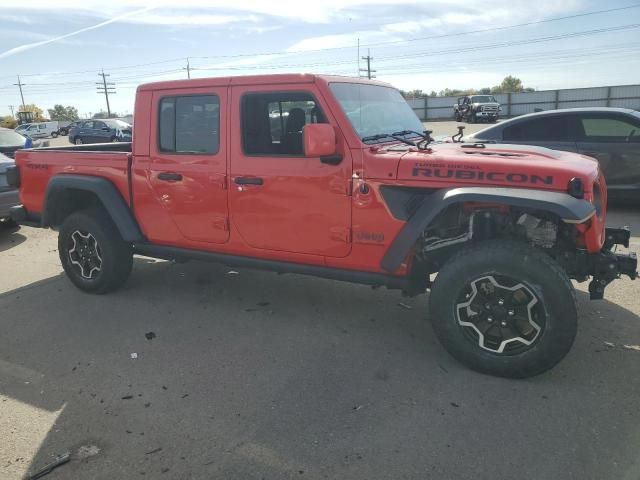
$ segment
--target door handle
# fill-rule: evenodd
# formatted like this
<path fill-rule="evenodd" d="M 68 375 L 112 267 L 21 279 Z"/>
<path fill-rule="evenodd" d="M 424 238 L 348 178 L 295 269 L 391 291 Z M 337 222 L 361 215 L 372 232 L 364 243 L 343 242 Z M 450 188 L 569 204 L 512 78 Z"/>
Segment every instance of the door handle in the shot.
<path fill-rule="evenodd" d="M 234 177 L 234 182 L 239 185 L 263 185 L 265 181 L 261 178 L 257 177 Z"/>
<path fill-rule="evenodd" d="M 169 172 L 162 172 L 157 175 L 157 178 L 160 180 L 172 182 L 180 181 L 184 178 L 181 174 Z"/>

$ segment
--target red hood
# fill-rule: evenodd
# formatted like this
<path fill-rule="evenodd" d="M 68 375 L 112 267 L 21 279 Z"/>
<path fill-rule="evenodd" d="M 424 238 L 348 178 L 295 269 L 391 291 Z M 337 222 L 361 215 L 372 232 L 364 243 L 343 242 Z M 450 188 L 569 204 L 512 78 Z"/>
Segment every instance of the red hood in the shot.
<path fill-rule="evenodd" d="M 380 150 L 371 149 L 365 152 L 367 177 L 371 178 L 375 176 L 391 179 L 392 159 L 396 167 L 394 177 L 398 180 L 435 183 L 444 187 L 463 184 L 520 187 L 564 191 L 572 178 L 577 177 L 583 180 L 586 191 L 590 191 L 592 183 L 599 177 L 599 164 L 592 158 L 574 153 L 557 151 L 539 147 L 515 145 L 487 145 L 483 147 L 464 146 L 460 144 L 438 144 L 432 146 L 431 151 L 420 151 L 412 148 L 408 151 Z M 374 166 L 380 160 L 380 165 Z"/>

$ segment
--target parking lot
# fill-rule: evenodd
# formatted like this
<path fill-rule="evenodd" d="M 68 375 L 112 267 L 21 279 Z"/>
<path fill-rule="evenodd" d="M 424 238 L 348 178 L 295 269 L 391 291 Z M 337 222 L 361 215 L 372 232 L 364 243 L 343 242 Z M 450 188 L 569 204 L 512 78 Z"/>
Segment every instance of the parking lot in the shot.
<path fill-rule="evenodd" d="M 546 374 L 519 382 L 476 374 L 457 364 L 436 341 L 426 312 L 427 296 L 405 300 L 400 293 L 320 279 L 247 270 L 232 271 L 218 264 L 191 263 L 181 264 L 138 258 L 126 288 L 105 297 L 82 294 L 64 277 L 58 258 L 55 232 L 24 228 L 0 233 L 0 331 L 0 478 L 19 478 L 25 471 L 48 464 L 56 454 L 72 451 L 72 460 L 46 477 L 52 479 L 174 478 L 280 479 L 287 478 L 411 479 L 514 478 L 636 479 L 640 477 L 638 413 L 640 362 L 640 302 L 637 283 L 623 278 L 608 288 L 605 301 L 589 302 L 585 284 L 577 286 L 581 325 L 574 349 L 562 363 Z M 639 211 L 615 207 L 608 218 L 611 225 L 628 225 L 640 232 Z M 635 236 L 631 247 L 640 251 L 640 237 Z"/>

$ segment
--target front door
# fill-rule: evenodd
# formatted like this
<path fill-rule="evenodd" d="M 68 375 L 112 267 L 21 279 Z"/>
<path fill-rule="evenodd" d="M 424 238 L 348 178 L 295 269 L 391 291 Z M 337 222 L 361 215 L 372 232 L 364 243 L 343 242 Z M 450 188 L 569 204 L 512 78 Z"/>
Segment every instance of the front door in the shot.
<path fill-rule="evenodd" d="M 231 142 L 230 193 L 231 222 L 245 243 L 257 249 L 337 257 L 347 256 L 351 249 L 351 209 L 350 182 L 352 174 L 352 161 L 343 139 L 338 132 L 338 151 L 343 156 L 339 164 L 324 163 L 320 158 L 305 157 L 302 144 L 302 132 L 305 125 L 311 123 L 328 123 L 336 125 L 335 121 L 319 100 L 320 96 L 312 85 L 298 85 L 281 85 L 277 91 L 267 87 L 233 87 L 231 124 L 234 131 L 239 131 L 241 135 L 234 135 Z"/>
<path fill-rule="evenodd" d="M 576 152 L 577 148 L 573 133 L 573 117 L 565 115 L 553 115 L 549 114 L 531 119 L 522 119 L 504 128 L 503 133 L 503 139 L 504 143 L 521 144 L 539 146 L 556 150 Z"/>
<path fill-rule="evenodd" d="M 180 233 L 188 243 L 198 242 L 223 243 L 229 239 L 226 179 L 226 125 L 223 120 L 226 116 L 226 87 L 209 87 L 200 89 L 190 89 L 187 95 L 181 90 L 156 91 L 153 95 L 152 120 L 157 127 L 152 129 L 149 164 L 147 176 L 157 200 L 168 213 Z"/>

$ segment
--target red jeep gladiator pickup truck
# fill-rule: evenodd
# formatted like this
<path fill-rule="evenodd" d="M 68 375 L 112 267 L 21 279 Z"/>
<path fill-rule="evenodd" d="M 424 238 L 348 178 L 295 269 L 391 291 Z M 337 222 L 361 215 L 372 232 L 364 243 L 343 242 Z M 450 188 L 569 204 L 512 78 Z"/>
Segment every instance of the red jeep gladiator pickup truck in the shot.
<path fill-rule="evenodd" d="M 572 279 L 584 281 L 591 277 L 591 298 L 602 298 L 605 286 L 623 274 L 636 277 L 636 255 L 612 253 L 614 244 L 629 245 L 629 230 L 605 228 L 607 189 L 597 162 L 581 155 L 521 145 L 435 144 L 397 90 L 381 82 L 344 77 L 293 74 L 171 81 L 141 85 L 136 94 L 133 142 L 18 151 L 11 182 L 19 188 L 21 205 L 12 209 L 12 218 L 22 224 L 58 229 L 60 260 L 71 281 L 84 292 L 105 293 L 120 287 L 130 274 L 134 254 L 166 259 L 200 259 L 396 288 L 415 295 L 430 289 L 430 317 L 437 336 L 451 354 L 471 368 L 496 375 L 523 377 L 539 374 L 559 362 L 572 346 L 578 323 Z"/>

